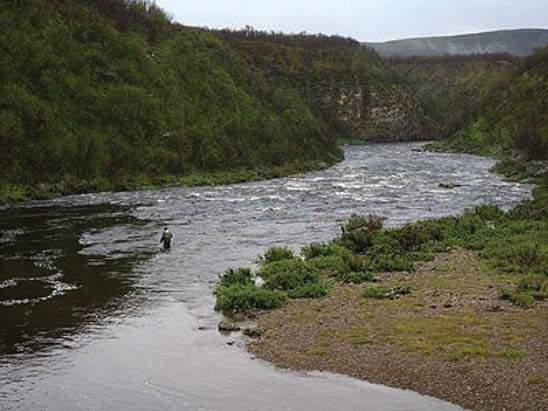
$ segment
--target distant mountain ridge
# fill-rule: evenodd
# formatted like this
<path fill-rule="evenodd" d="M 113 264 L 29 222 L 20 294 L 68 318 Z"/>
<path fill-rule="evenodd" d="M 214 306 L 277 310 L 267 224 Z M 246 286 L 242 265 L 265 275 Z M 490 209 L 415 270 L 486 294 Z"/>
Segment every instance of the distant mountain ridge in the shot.
<path fill-rule="evenodd" d="M 374 49 L 382 56 L 389 57 L 400 56 L 404 57 L 413 56 L 458 55 L 493 53 L 507 53 L 518 56 L 525 56 L 533 54 L 535 49 L 548 45 L 548 29 L 518 29 L 516 30 L 503 30 L 460 35 L 403 39 L 384 42 L 367 42 L 363 44 Z"/>

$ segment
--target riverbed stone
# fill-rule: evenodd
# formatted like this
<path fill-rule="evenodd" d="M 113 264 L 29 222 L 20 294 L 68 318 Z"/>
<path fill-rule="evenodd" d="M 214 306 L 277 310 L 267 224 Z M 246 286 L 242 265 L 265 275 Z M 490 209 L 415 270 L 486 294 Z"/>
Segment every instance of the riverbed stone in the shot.
<path fill-rule="evenodd" d="M 241 328 L 239 324 L 237 323 L 231 322 L 227 320 L 222 320 L 218 325 L 218 329 L 221 331 L 227 331 L 229 332 L 234 331 L 239 331 Z"/>

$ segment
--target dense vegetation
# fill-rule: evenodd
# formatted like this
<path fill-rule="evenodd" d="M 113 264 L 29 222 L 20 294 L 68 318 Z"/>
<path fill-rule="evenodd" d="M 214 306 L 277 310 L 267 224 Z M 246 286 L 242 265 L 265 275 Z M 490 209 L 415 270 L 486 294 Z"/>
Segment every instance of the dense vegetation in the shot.
<path fill-rule="evenodd" d="M 287 83 L 270 81 L 268 73 L 251 66 L 217 35 L 173 24 L 161 10 L 148 1 L 103 0 L 99 1 L 68 0 L 62 1 L 31 0 L 23 2 L 7 2 L 0 11 L 0 145 L 0 190 L 5 198 L 111 188 L 129 188 L 144 184 L 173 183 L 178 176 L 207 171 L 254 169 L 253 177 L 261 176 L 264 167 L 288 167 L 303 169 L 321 161 L 330 162 L 341 157 L 335 141 L 343 130 L 333 127 L 331 120 L 309 106 L 303 97 Z"/>
<path fill-rule="evenodd" d="M 415 88 L 417 98 L 429 116 L 436 120 L 445 136 L 449 136 L 456 132 L 471 121 L 481 109 L 490 90 L 502 80 L 509 78 L 520 60 L 507 54 L 485 54 L 481 55 L 462 56 L 396 57 L 387 59 L 393 68 Z"/>
<path fill-rule="evenodd" d="M 548 46 L 525 60 L 512 75 L 496 82 L 483 99 L 481 111 L 469 125 L 450 139 L 437 145 L 439 149 L 474 153 L 501 157 L 506 157 L 516 151 L 529 160 L 548 160 Z"/>
<path fill-rule="evenodd" d="M 244 30 L 224 30 L 215 32 L 243 56 L 251 67 L 266 73 L 268 81 L 285 89 L 292 89 L 297 94 L 302 95 L 314 112 L 326 120 L 330 126 L 346 137 L 353 137 L 362 141 L 396 141 L 418 139 L 427 140 L 437 138 L 436 129 L 413 96 L 413 91 L 402 77 L 371 49 L 362 45 L 354 39 L 334 36 L 299 34 L 288 35 L 281 33 L 257 31 L 249 27 Z"/>

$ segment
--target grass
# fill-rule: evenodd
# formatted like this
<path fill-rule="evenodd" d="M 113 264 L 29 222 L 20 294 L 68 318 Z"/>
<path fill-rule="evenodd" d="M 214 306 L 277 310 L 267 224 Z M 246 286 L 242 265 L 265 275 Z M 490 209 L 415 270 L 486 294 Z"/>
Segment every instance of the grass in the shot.
<path fill-rule="evenodd" d="M 520 360 L 527 357 L 527 351 L 519 349 L 512 348 L 508 348 L 501 351 L 499 355 L 503 358 L 511 360 Z"/>
<path fill-rule="evenodd" d="M 453 362 L 472 357 L 486 357 L 492 355 L 492 344 L 477 327 L 482 321 L 473 316 L 461 316 L 457 317 L 445 316 L 438 316 L 430 318 L 407 318 L 399 319 L 392 327 L 390 338 L 391 342 L 398 345 L 407 351 L 413 352 L 417 351 L 426 354 L 435 354 L 444 356 L 448 361 Z"/>
<path fill-rule="evenodd" d="M 545 384 L 546 382 L 542 375 L 538 374 L 531 374 L 528 379 L 528 383 L 532 385 L 536 385 Z"/>
<path fill-rule="evenodd" d="M 344 333 L 341 340 L 349 342 L 353 346 L 358 347 L 370 344 L 374 341 L 370 338 L 366 329 L 359 327 L 350 330 Z"/>

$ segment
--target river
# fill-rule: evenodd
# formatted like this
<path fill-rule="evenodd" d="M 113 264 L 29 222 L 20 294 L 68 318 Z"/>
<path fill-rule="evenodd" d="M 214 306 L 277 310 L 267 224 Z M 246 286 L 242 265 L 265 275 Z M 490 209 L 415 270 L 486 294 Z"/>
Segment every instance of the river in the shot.
<path fill-rule="evenodd" d="M 339 225 L 353 213 L 385 215 L 389 227 L 421 219 L 457 214 L 474 205 L 490 202 L 509 209 L 530 194 L 531 186 L 506 182 L 488 171 L 495 161 L 477 156 L 418 152 L 419 143 L 344 147 L 346 160 L 331 168 L 297 177 L 217 187 L 177 188 L 149 191 L 76 195 L 41 202 L 37 201 L 0 209 L 0 409 L 97 410 L 361 410 L 459 409 L 453 405 L 408 391 L 393 389 L 340 376 L 318 373 L 304 374 L 281 370 L 253 358 L 245 349 L 245 337 L 221 334 L 216 330 L 220 315 L 214 312 L 211 291 L 218 274 L 229 267 L 253 264 L 257 256 L 271 245 L 286 244 L 296 249 L 312 241 L 327 241 L 339 232 Z M 163 226 L 169 226 L 175 236 L 171 252 L 160 252 L 159 237 Z M 441 181 L 461 184 L 453 189 L 439 188 Z"/>

